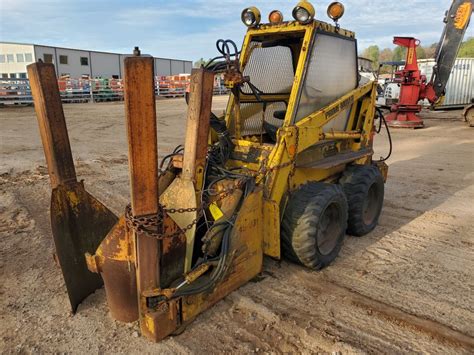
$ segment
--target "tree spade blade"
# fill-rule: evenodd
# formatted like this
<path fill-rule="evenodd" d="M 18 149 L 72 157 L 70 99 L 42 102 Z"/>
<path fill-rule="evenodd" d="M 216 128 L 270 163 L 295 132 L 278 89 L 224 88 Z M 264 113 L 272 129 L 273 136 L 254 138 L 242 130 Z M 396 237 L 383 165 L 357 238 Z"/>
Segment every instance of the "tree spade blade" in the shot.
<path fill-rule="evenodd" d="M 75 313 L 79 304 L 103 284 L 100 275 L 90 272 L 87 267 L 85 253 L 94 254 L 103 239 L 119 219 L 101 203 L 92 196 L 85 190 L 81 182 L 68 187 L 61 185 L 52 190 L 51 207 L 51 225 L 57 256 L 64 278 L 73 313 Z"/>

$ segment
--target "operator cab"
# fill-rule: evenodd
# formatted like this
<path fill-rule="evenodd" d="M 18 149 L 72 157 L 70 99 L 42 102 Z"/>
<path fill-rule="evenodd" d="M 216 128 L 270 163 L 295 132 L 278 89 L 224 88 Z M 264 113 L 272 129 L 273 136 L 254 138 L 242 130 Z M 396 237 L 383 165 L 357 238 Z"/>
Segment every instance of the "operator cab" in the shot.
<path fill-rule="evenodd" d="M 307 122 L 311 119 L 312 125 L 323 132 L 340 132 L 357 130 L 355 118 L 362 107 L 350 98 L 328 112 L 324 120 L 312 120 L 329 106 L 358 87 L 359 83 L 357 44 L 354 33 L 341 28 L 337 22 L 344 14 L 344 6 L 337 1 L 328 6 L 328 15 L 336 23 L 332 25 L 314 19 L 315 13 L 313 6 L 308 1 L 301 1 L 293 10 L 294 21 L 283 21 L 283 15 L 277 9 L 269 14 L 269 23 L 260 24 L 261 14 L 255 7 L 246 8 L 242 13 L 242 20 L 248 28 L 240 53 L 232 41 L 218 40 L 217 47 L 222 56 L 214 58 L 209 66 L 215 71 L 223 72 L 225 84 L 231 91 L 225 115 L 225 128 L 228 133 L 226 139 L 220 135 L 221 146 L 232 147 L 231 152 L 224 152 L 220 155 L 230 157 L 227 167 L 232 169 L 258 171 L 262 162 L 268 160 L 281 144 L 284 135 L 277 132 L 293 127 L 308 126 Z M 323 144 L 331 151 L 339 151 L 350 148 L 335 142 L 320 141 L 308 150 L 319 150 Z M 211 63 L 218 58 L 225 58 L 225 62 Z M 308 152 L 309 156 L 314 157 L 314 153 Z"/>
<path fill-rule="evenodd" d="M 336 22 L 335 26 L 314 20 L 314 9 L 309 2 L 303 1 L 296 6 L 293 12 L 295 21 L 284 22 L 283 17 L 279 11 L 270 12 L 269 24 L 259 24 L 260 14 L 256 8 L 246 8 L 242 14 L 242 20 L 249 28 L 245 37 L 240 57 L 240 68 L 246 81 L 236 86 L 231 83 L 232 91 L 226 112 L 226 122 L 231 136 L 235 139 L 260 144 L 273 145 L 278 141 L 277 132 L 281 127 L 293 125 L 338 99 L 358 86 L 357 49 L 354 33 L 340 28 L 337 21 L 345 11 L 341 3 L 335 2 L 329 6 L 328 13 Z M 338 119 L 330 121 L 325 129 L 345 130 L 349 119 L 350 107 L 342 111 Z"/>

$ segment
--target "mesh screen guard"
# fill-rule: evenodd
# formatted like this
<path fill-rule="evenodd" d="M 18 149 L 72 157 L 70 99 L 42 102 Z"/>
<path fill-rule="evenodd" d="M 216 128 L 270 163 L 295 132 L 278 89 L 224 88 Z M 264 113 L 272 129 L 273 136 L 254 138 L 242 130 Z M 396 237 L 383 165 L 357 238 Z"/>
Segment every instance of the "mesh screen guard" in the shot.
<path fill-rule="evenodd" d="M 288 99 L 293 85 L 294 77 L 293 57 L 291 49 L 286 46 L 282 46 L 262 47 L 260 42 L 252 41 L 249 46 L 251 53 L 248 61 L 243 71 L 243 75 L 249 77 L 251 83 L 263 93 L 262 96 L 274 94 L 288 94 Z M 273 102 L 267 101 L 265 103 L 255 102 L 250 103 L 243 101 L 240 105 L 240 136 L 258 135 L 266 133 L 265 127 L 272 127 L 276 130 L 283 124 L 283 120 L 276 119 L 273 115 L 275 111 L 282 111 L 286 110 L 286 102 L 282 101 Z M 248 84 L 244 84 L 241 89 L 242 94 L 249 95 L 254 95 Z M 235 133 L 235 121 L 234 112 L 232 112 L 231 119 L 232 122 L 230 130 Z"/>

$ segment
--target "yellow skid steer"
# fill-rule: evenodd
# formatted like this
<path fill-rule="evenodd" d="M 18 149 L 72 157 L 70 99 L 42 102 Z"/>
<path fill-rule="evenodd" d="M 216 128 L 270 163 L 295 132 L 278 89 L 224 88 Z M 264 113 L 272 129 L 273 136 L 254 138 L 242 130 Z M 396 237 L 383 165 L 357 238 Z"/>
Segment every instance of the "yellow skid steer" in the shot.
<path fill-rule="evenodd" d="M 248 28 L 241 50 L 230 40 L 217 41 L 218 56 L 192 72 L 184 150 L 180 146 L 158 163 L 153 59 L 138 52 L 124 60 L 124 96 L 129 153 L 131 202 L 118 218 L 87 192 L 76 178 L 63 111 L 52 64 L 33 63 L 28 70 L 52 186 L 51 223 L 57 254 L 64 276 L 73 312 L 83 299 L 104 283 L 108 304 L 113 318 L 125 322 L 139 320 L 142 333 L 151 340 L 158 341 L 181 330 L 202 312 L 260 273 L 264 255 L 278 259 L 282 257 L 316 270 L 327 266 L 337 257 L 346 234 L 362 237 L 376 227 L 382 209 L 387 168 L 384 159 L 372 160 L 376 113 L 376 82 L 366 81 L 358 74 L 357 45 L 354 33 L 339 26 L 338 21 L 344 13 L 344 6 L 337 1 L 329 5 L 328 14 L 335 25 L 316 20 L 313 5 L 303 0 L 293 10 L 293 21 L 284 21 L 281 11 L 270 12 L 269 23 L 261 23 L 260 11 L 252 6 L 242 11 L 242 21 Z M 221 118 L 211 112 L 214 77 L 222 74 L 230 91 L 227 109 Z"/>

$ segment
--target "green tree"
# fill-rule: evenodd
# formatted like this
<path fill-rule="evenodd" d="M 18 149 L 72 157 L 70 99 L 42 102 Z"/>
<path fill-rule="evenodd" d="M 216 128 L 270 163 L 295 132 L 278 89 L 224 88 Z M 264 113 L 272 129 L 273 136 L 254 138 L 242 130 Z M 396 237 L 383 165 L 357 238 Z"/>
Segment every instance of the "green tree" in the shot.
<path fill-rule="evenodd" d="M 464 42 L 463 42 L 460 48 L 458 55 L 459 58 L 474 58 L 474 37 L 470 37 Z"/>
<path fill-rule="evenodd" d="M 436 52 L 437 47 L 438 43 L 434 43 L 429 46 L 430 47 L 425 47 L 425 50 L 426 58 L 435 58 Z"/>
<path fill-rule="evenodd" d="M 388 62 L 392 61 L 393 53 L 392 49 L 388 48 L 386 48 L 382 50 L 379 55 L 379 63 Z M 384 74 L 392 72 L 391 71 L 391 66 L 382 66 L 381 70 L 380 68 L 380 73 Z"/>
<path fill-rule="evenodd" d="M 372 45 L 365 49 L 362 56 L 373 61 L 374 68 L 372 69 L 376 70 L 378 67 L 380 51 L 379 47 L 376 45 Z"/>
<path fill-rule="evenodd" d="M 392 60 L 393 55 L 393 51 L 389 48 L 386 48 L 382 50 L 379 55 L 379 59 L 378 59 L 380 63 L 384 62 L 388 62 Z"/>
<path fill-rule="evenodd" d="M 405 47 L 397 46 L 394 50 L 392 60 L 395 61 L 404 61 L 406 58 L 406 49 Z"/>
<path fill-rule="evenodd" d="M 427 58 L 425 49 L 423 48 L 425 47 L 419 46 L 418 46 L 416 50 L 418 60 L 419 59 L 425 59 Z"/>

